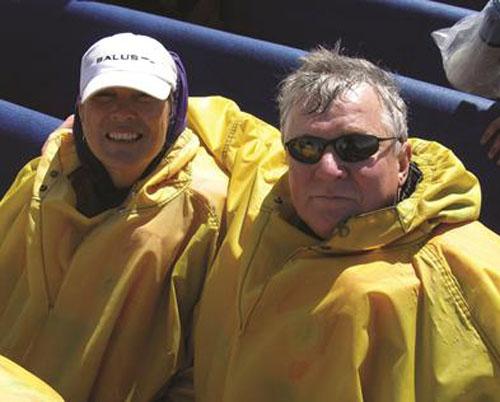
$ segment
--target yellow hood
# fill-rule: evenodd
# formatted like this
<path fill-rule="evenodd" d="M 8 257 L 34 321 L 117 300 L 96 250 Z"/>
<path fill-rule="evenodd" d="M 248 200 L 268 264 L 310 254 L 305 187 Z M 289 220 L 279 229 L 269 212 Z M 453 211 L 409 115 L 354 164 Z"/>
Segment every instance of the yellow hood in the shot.
<path fill-rule="evenodd" d="M 400 202 L 395 206 L 360 215 L 350 219 L 337 232 L 328 243 L 332 251 L 339 252 L 357 251 L 377 248 L 400 241 L 406 241 L 427 235 L 440 224 L 445 223 L 451 224 L 476 220 L 479 216 L 481 200 L 480 185 L 475 176 L 467 170 L 454 154 L 448 149 L 435 142 L 431 142 L 419 139 L 410 139 L 413 151 L 412 161 L 417 164 L 423 175 L 423 179 L 418 183 L 414 192 L 410 197 Z M 367 232 L 366 227 L 371 227 Z"/>

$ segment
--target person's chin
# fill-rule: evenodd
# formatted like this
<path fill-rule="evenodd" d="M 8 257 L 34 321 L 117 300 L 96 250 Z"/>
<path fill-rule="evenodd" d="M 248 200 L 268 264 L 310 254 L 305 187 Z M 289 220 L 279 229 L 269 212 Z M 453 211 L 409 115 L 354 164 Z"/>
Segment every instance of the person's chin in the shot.
<path fill-rule="evenodd" d="M 351 213 L 345 212 L 347 213 L 337 214 L 333 216 L 325 214 L 317 215 L 313 217 L 310 216 L 306 222 L 312 231 L 318 236 L 324 239 L 328 239 L 331 235 L 337 225 L 341 222 L 349 217 Z"/>

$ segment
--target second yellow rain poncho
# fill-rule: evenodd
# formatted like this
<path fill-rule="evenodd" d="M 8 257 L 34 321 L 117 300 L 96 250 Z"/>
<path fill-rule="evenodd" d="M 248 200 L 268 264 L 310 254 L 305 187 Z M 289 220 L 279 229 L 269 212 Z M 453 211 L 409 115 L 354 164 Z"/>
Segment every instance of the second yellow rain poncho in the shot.
<path fill-rule="evenodd" d="M 424 175 L 412 195 L 394 206 L 354 217 L 338 227 L 331 239 L 321 240 L 299 229 L 288 189 L 285 156 L 278 131 L 262 122 L 241 112 L 235 104 L 221 98 L 192 100 L 197 116 L 205 116 L 205 127 L 196 127 L 218 160 L 231 174 L 227 207 L 228 232 L 206 282 L 195 330 L 195 388 L 200 402 L 500 402 L 500 238 L 477 221 L 480 204 L 479 184 L 450 151 L 437 143 L 411 139 L 413 159 Z"/>

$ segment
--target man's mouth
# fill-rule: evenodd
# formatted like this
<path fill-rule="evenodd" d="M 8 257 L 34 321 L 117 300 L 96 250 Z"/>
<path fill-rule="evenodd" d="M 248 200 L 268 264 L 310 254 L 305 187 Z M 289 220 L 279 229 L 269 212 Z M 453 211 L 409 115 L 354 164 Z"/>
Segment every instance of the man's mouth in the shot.
<path fill-rule="evenodd" d="M 138 141 L 142 138 L 142 134 L 134 132 L 124 132 L 112 131 L 106 133 L 106 138 L 109 140 L 117 142 L 129 143 Z"/>
<path fill-rule="evenodd" d="M 341 199 L 348 200 L 353 198 L 351 197 L 350 197 L 342 195 L 315 195 L 314 198 L 330 200 L 343 200 Z"/>
<path fill-rule="evenodd" d="M 355 202 L 355 198 L 343 195 L 318 195 L 313 197 L 315 199 L 320 202 L 325 203 L 323 202 L 330 203 L 350 203 Z"/>

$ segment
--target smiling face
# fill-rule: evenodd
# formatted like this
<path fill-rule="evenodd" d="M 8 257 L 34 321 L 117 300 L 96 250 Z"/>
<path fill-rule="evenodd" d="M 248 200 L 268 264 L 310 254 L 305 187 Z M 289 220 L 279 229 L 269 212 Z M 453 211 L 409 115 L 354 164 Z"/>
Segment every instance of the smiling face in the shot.
<path fill-rule="evenodd" d="M 299 217 L 320 237 L 328 238 L 335 227 L 340 221 L 352 216 L 382 208 L 393 204 L 397 196 L 399 188 L 406 180 L 411 152 L 409 143 L 402 144 L 400 153 L 396 154 L 394 150 L 395 141 L 385 141 L 380 143 L 379 151 L 366 160 L 352 163 L 342 161 L 330 146 L 326 150 L 319 162 L 315 164 L 306 164 L 299 162 L 288 156 L 289 166 L 289 184 L 293 204 Z M 303 114 L 296 106 L 292 109 L 288 120 L 284 128 L 285 141 L 305 135 L 310 135 L 326 139 L 333 139 L 346 134 L 362 133 L 375 135 L 382 138 L 395 136 L 383 122 L 383 109 L 375 91 L 365 83 L 353 88 L 334 101 L 323 114 Z"/>
<path fill-rule="evenodd" d="M 119 87 L 112 87 L 98 92 L 79 105 L 79 113 L 85 138 L 91 151 L 105 167 L 117 187 L 127 187 L 133 184 L 141 175 L 154 158 L 160 151 L 165 143 L 170 112 L 170 102 L 159 100 L 136 90 Z"/>

